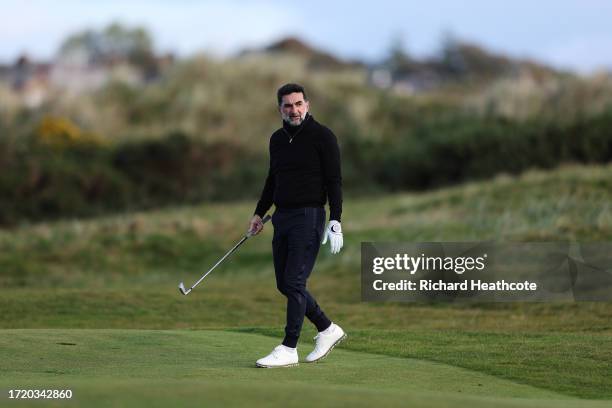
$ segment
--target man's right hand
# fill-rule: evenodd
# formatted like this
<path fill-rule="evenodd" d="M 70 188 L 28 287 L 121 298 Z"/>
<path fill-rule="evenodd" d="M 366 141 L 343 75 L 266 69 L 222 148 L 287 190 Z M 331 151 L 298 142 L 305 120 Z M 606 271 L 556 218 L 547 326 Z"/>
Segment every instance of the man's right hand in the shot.
<path fill-rule="evenodd" d="M 258 215 L 254 215 L 251 220 L 247 234 L 249 234 L 252 236 L 259 234 L 263 229 L 264 225 L 260 216 Z"/>

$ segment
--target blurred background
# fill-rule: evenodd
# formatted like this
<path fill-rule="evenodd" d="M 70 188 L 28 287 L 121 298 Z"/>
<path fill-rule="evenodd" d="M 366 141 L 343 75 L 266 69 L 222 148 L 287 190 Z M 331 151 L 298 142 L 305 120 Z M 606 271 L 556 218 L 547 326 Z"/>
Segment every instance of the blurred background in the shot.
<path fill-rule="evenodd" d="M 267 138 L 279 125 L 274 91 L 285 82 L 302 82 L 310 93 L 313 114 L 336 132 L 342 147 L 345 192 L 349 195 L 424 190 L 533 169 L 551 169 L 565 163 L 606 163 L 612 155 L 612 37 L 607 23 L 612 7 L 604 1 L 541 2 L 534 6 L 522 1 L 504 7 L 479 0 L 460 6 L 451 1 L 417 2 L 379 2 L 377 6 L 316 2 L 301 7 L 270 1 L 199 2 L 195 1 L 163 2 L 54 2 L 40 1 L 4 3 L 0 60 L 0 225 L 13 226 L 21 222 L 88 216 L 181 204 L 257 198 L 267 166 Z"/>

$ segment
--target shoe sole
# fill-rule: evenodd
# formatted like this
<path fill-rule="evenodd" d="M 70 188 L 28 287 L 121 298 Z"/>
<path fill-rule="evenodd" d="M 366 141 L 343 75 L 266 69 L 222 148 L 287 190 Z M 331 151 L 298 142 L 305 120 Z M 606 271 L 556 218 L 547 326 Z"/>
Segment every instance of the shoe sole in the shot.
<path fill-rule="evenodd" d="M 259 368 L 283 368 L 294 367 L 299 365 L 299 363 L 290 364 L 284 365 L 272 366 L 264 365 L 256 363 L 256 367 Z"/>
<path fill-rule="evenodd" d="M 314 363 L 318 362 L 323 359 L 328 355 L 330 354 L 334 347 L 347 338 L 347 334 L 345 332 L 344 335 L 335 342 L 324 355 L 315 360 L 309 361 L 305 360 L 304 362 L 309 363 Z"/>

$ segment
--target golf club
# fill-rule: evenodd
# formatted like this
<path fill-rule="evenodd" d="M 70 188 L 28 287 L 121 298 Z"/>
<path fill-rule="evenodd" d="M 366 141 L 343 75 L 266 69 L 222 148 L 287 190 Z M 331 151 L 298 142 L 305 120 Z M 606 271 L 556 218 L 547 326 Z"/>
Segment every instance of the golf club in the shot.
<path fill-rule="evenodd" d="M 241 245 L 249 238 L 253 235 L 251 233 L 249 230 L 242 239 L 232 248 L 210 269 L 196 282 L 188 289 L 186 289 L 183 282 L 180 282 L 179 287 L 178 285 L 179 290 L 183 295 L 187 295 L 210 273 L 220 264 Z M 271 219 L 271 215 L 267 215 L 262 219 L 262 223 L 264 224 Z"/>

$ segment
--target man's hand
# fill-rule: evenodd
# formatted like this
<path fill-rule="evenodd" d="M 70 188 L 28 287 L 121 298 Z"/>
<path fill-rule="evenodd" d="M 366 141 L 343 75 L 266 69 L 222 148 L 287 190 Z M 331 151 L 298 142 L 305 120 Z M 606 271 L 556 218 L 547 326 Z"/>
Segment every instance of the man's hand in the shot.
<path fill-rule="evenodd" d="M 322 246 L 326 244 L 329 237 L 331 251 L 332 254 L 336 254 L 340 252 L 340 251 L 343 246 L 343 236 L 340 222 L 334 220 L 330 220 L 324 234 L 324 238 L 322 242 Z"/>
<path fill-rule="evenodd" d="M 258 215 L 254 215 L 251 220 L 249 226 L 248 232 L 246 233 L 252 236 L 256 235 L 259 233 L 263 230 L 264 225 L 260 216 Z"/>

